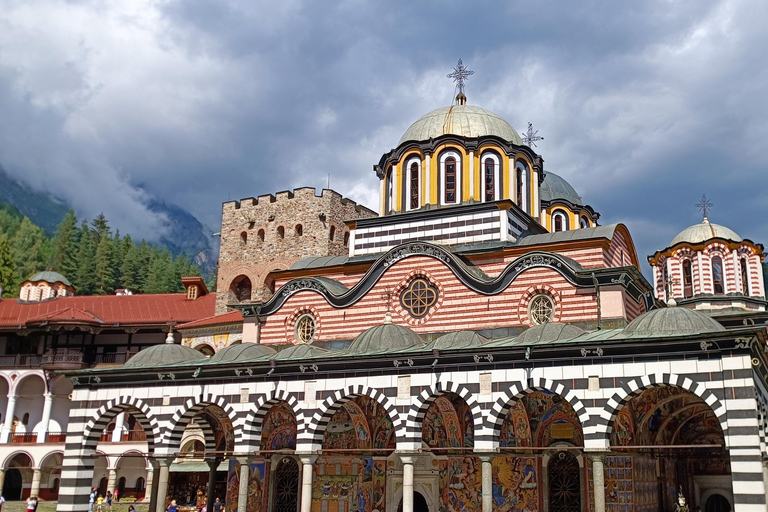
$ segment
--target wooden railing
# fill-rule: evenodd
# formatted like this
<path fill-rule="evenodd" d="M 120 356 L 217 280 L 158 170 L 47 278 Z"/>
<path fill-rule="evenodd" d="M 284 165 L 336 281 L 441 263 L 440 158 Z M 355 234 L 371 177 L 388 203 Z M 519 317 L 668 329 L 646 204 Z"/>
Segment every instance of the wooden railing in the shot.
<path fill-rule="evenodd" d="M 147 440 L 146 433 L 142 430 L 129 430 L 131 431 L 124 432 L 122 437 L 122 441 L 127 442 L 138 442 Z"/>
<path fill-rule="evenodd" d="M 46 438 L 46 442 L 51 443 L 64 443 L 66 440 L 66 432 L 49 432 Z"/>
<path fill-rule="evenodd" d="M 20 444 L 37 443 L 37 433 L 24 433 L 18 434 L 14 433 L 11 437 L 11 444 Z"/>

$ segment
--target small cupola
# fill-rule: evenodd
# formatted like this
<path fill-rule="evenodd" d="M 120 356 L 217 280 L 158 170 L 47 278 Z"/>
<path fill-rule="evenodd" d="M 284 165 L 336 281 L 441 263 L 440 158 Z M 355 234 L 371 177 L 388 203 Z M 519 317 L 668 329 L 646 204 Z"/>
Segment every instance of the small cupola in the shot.
<path fill-rule="evenodd" d="M 194 300 L 207 294 L 208 294 L 208 289 L 202 277 L 196 276 L 194 277 L 182 277 L 181 280 L 185 288 L 188 300 Z"/>

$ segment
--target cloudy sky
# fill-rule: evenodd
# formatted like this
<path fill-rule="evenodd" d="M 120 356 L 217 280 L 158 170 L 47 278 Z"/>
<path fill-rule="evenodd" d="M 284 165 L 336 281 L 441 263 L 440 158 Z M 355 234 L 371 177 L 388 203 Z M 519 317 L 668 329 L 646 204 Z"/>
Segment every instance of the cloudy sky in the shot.
<path fill-rule="evenodd" d="M 324 187 L 330 172 L 332 188 L 375 209 L 378 186 L 372 167 L 419 115 L 452 102 L 454 85 L 445 77 L 460 56 L 475 73 L 467 85 L 468 102 L 497 112 L 521 132 L 530 120 L 546 139 L 538 145 L 547 169 L 563 175 L 602 216 L 601 223 L 624 222 L 630 226 L 641 257 L 666 246 L 677 232 L 701 219 L 694 205 L 704 192 L 716 205 L 711 218 L 756 241 L 767 243 L 768 95 L 768 3 L 749 1 L 545 2 L 345 2 L 222 0 L 55 1 L 0 0 L 0 166 L 32 187 L 52 192 L 73 204 L 81 215 L 93 216 L 102 210 L 123 231 L 151 238 L 158 222 L 144 205 L 149 194 L 185 207 L 210 227 L 219 225 L 221 202 L 302 186 Z"/>

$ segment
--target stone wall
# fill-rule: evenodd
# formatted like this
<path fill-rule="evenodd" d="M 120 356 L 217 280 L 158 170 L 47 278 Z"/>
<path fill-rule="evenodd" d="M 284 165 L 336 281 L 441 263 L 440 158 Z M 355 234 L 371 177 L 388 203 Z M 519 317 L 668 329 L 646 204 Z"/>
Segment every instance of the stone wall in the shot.
<path fill-rule="evenodd" d="M 335 191 L 326 189 L 318 196 L 314 188 L 301 188 L 296 190 L 223 203 L 221 241 L 218 265 L 217 297 L 216 314 L 225 313 L 227 303 L 267 300 L 271 294 L 270 283 L 265 282 L 270 271 L 287 269 L 299 259 L 310 256 L 348 255 L 349 230 L 343 221 L 378 216 L 375 212 L 343 197 Z M 237 286 L 246 278 L 251 282 L 250 295 L 246 286 Z"/>

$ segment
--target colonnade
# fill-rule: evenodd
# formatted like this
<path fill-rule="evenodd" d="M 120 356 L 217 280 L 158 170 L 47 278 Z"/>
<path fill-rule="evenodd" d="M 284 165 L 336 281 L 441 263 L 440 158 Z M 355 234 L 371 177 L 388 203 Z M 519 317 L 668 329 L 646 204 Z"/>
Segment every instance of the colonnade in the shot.
<path fill-rule="evenodd" d="M 2 429 L 0 432 L 0 443 L 9 443 L 13 429 L 13 425 L 16 411 L 17 395 L 9 393 L 7 397 L 8 399 Z M 38 432 L 36 442 L 43 443 L 47 442 L 47 437 L 49 430 L 54 394 L 47 392 L 43 394 L 44 400 L 42 416 L 41 422 L 43 426 L 42 431 Z"/>

